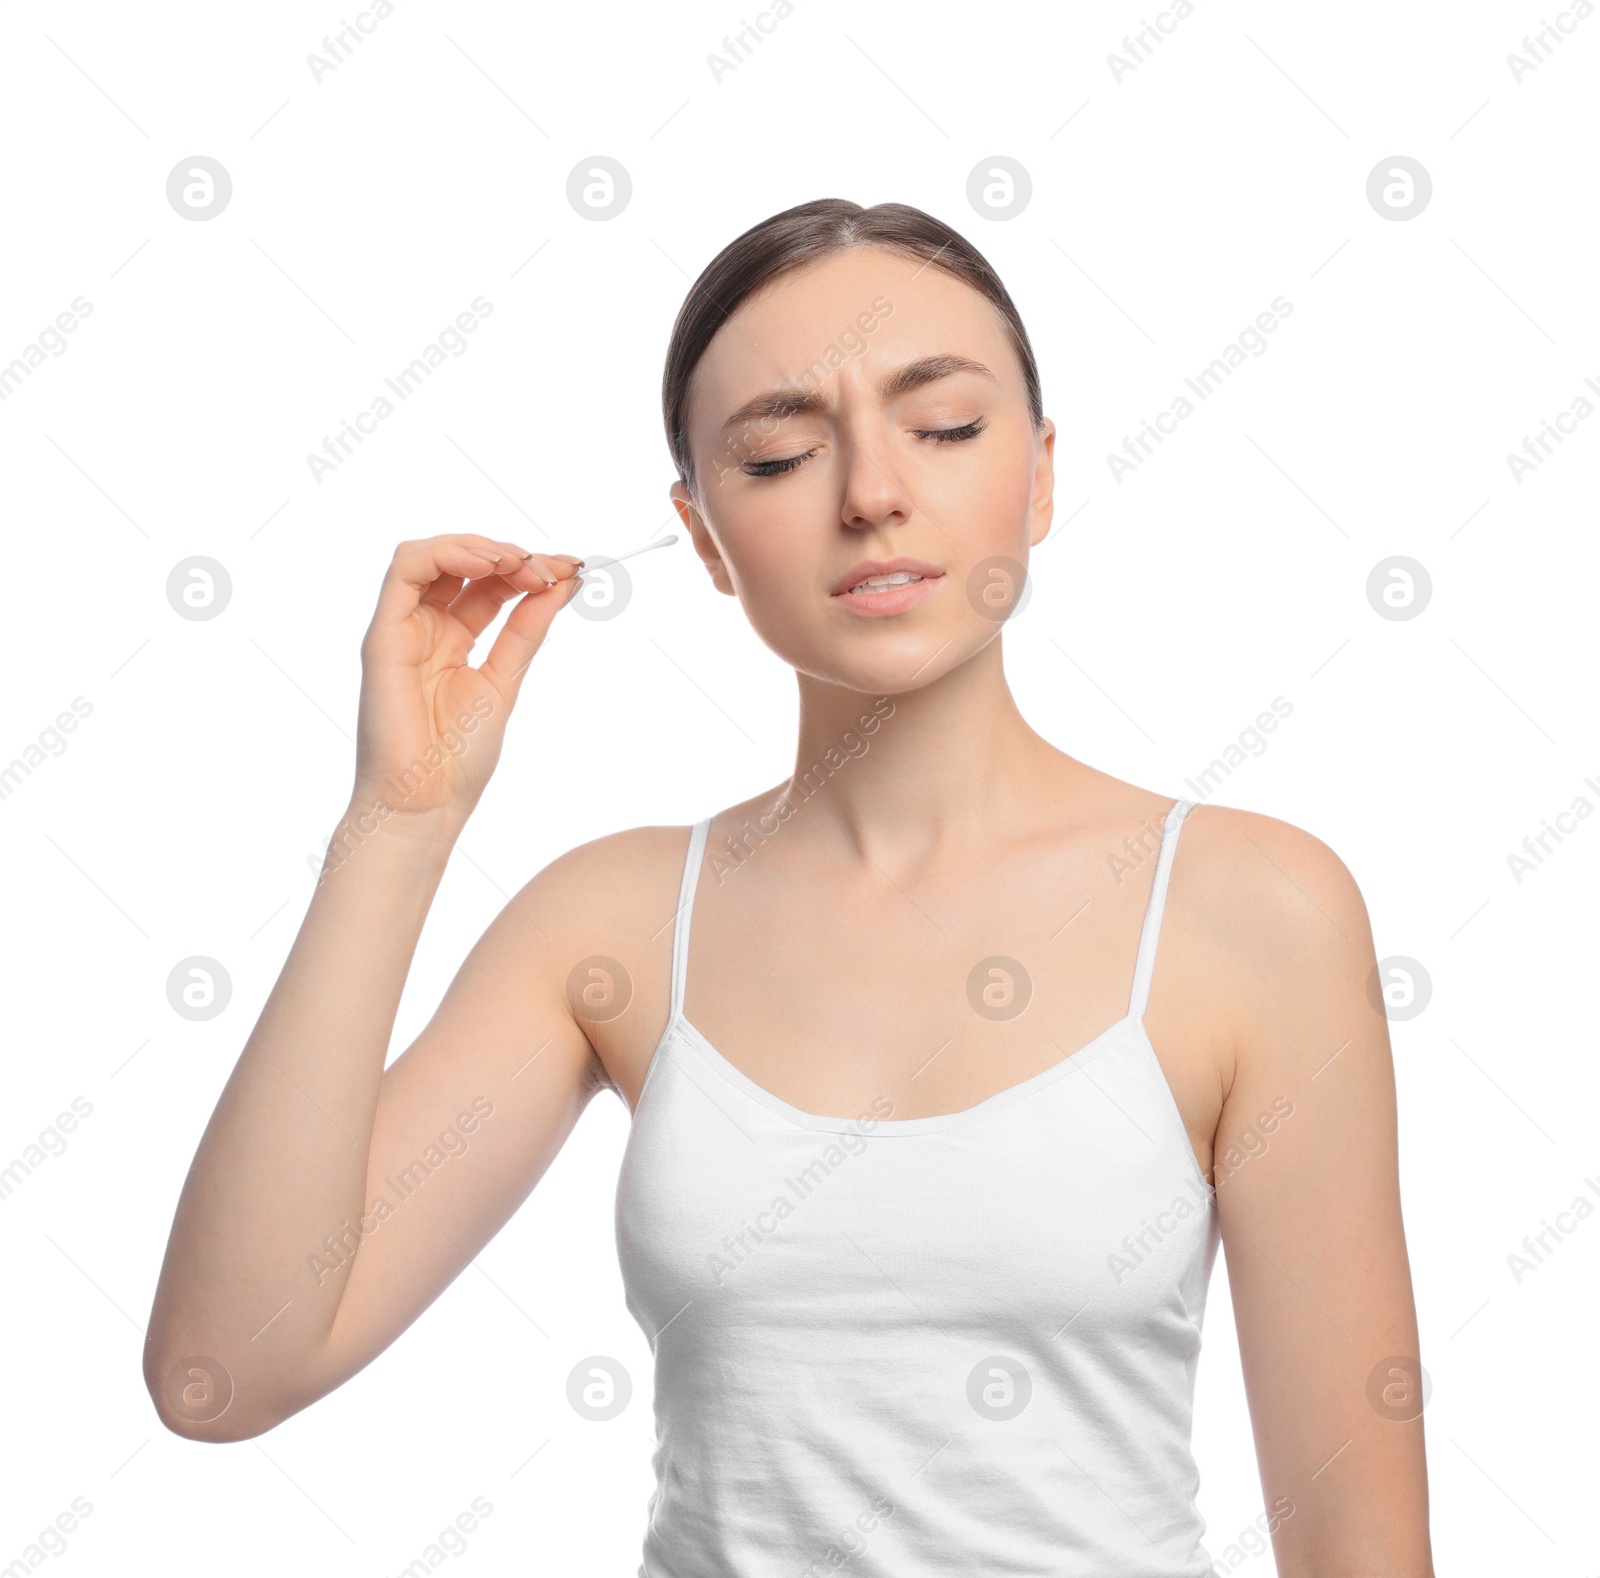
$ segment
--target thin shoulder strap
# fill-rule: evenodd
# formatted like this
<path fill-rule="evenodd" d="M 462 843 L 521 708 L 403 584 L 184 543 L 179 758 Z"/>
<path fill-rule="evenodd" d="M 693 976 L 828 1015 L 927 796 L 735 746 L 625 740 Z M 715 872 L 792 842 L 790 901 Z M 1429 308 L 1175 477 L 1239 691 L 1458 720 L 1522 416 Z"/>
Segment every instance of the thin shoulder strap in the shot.
<path fill-rule="evenodd" d="M 1179 798 L 1166 815 L 1152 888 L 1142 929 L 1129 1008 L 1130 1018 L 1142 1018 L 1147 1004 L 1169 878 L 1179 829 L 1195 802 Z"/>
<path fill-rule="evenodd" d="M 683 1012 L 692 907 L 711 820 L 709 816 L 693 826 L 689 840 L 675 921 L 669 1024 L 675 1025 Z"/>

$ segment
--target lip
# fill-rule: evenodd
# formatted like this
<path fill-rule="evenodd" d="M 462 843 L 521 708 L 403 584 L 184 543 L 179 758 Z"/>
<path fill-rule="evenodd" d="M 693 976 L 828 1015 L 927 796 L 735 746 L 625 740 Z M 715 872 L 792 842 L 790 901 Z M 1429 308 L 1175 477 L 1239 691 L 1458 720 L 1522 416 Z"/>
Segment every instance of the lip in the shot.
<path fill-rule="evenodd" d="M 882 592 L 855 593 L 849 592 L 834 595 L 831 600 L 857 617 L 881 617 L 899 614 L 935 596 L 944 578 L 942 575 L 908 583 Z"/>
<path fill-rule="evenodd" d="M 834 582 L 829 593 L 836 597 L 849 594 L 852 587 L 864 579 L 904 572 L 922 577 L 925 583 L 942 577 L 944 573 L 940 567 L 927 561 L 905 556 L 900 556 L 887 560 L 862 560 Z M 884 594 L 872 593 L 864 596 L 876 597 Z"/>
<path fill-rule="evenodd" d="M 862 560 L 835 582 L 830 594 L 833 601 L 849 608 L 851 612 L 871 617 L 897 614 L 924 601 L 935 592 L 945 573 L 933 563 L 910 557 L 900 556 L 887 560 Z M 857 593 L 849 589 L 865 578 L 906 572 L 923 578 L 881 591 Z"/>

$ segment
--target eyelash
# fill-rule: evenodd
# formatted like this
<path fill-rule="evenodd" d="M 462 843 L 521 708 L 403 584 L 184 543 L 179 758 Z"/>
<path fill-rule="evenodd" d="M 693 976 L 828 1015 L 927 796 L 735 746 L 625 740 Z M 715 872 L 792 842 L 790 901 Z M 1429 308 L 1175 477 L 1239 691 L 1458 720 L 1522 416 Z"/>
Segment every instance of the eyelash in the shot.
<path fill-rule="evenodd" d="M 917 437 L 930 439 L 937 443 L 962 442 L 978 436 L 986 427 L 986 422 L 980 419 L 956 428 L 933 430 L 913 430 Z M 758 479 L 787 474 L 815 453 L 814 448 L 801 455 L 781 460 L 747 463 L 759 469 L 741 468 L 746 476 Z"/>

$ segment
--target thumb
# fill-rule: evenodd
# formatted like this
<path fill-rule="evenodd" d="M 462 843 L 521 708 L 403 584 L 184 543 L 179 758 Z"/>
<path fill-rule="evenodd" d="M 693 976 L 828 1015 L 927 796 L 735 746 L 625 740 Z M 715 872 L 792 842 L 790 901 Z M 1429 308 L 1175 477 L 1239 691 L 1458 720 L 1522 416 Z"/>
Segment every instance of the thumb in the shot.
<path fill-rule="evenodd" d="M 480 669 L 501 696 L 507 707 L 514 705 L 533 658 L 543 643 L 555 617 L 577 593 L 582 584 L 575 570 L 552 587 L 526 594 L 516 603 Z"/>

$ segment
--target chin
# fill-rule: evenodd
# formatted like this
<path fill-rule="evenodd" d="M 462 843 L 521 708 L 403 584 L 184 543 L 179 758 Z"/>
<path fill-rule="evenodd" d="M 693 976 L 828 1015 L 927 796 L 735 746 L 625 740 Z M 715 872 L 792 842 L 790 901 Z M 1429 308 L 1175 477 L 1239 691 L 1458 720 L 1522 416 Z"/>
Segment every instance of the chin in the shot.
<path fill-rule="evenodd" d="M 896 639 L 871 643 L 876 650 L 851 652 L 836 645 L 827 650 L 798 651 L 773 647 L 780 657 L 799 672 L 831 685 L 874 697 L 912 693 L 936 682 L 971 657 L 988 639 L 972 645 L 970 632 L 962 632 L 960 640 L 951 632 L 907 634 Z"/>

